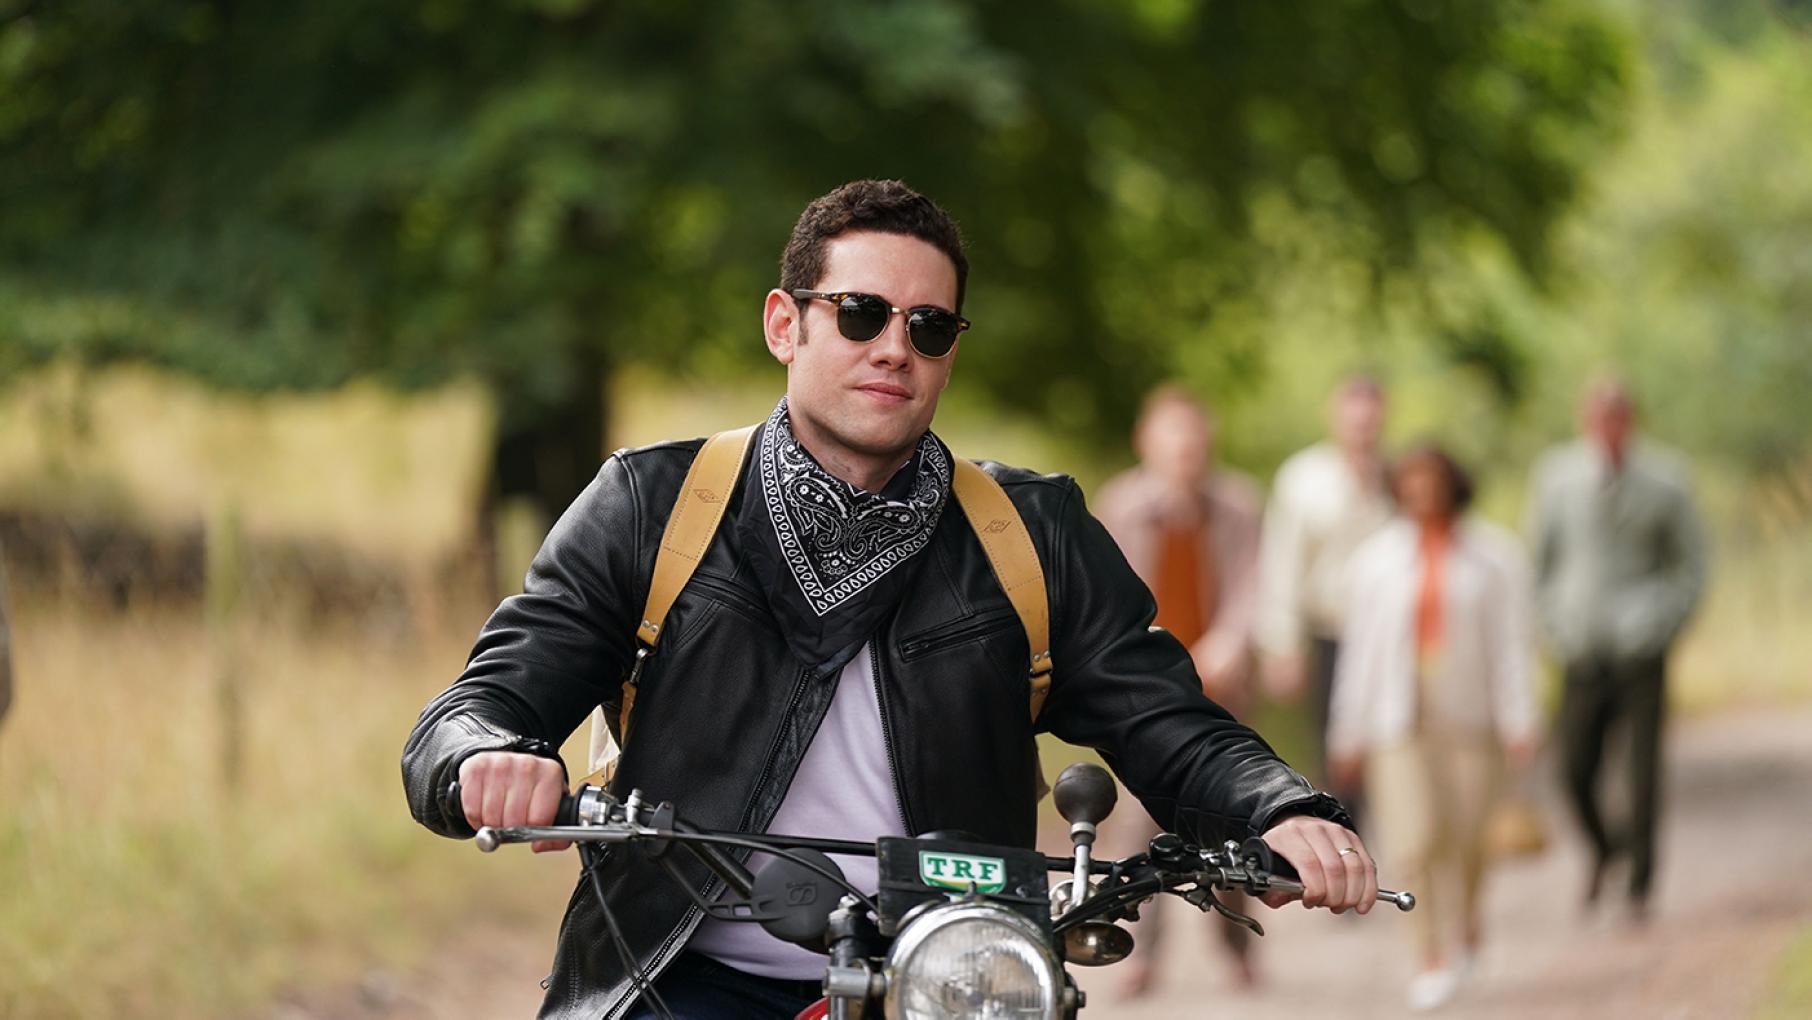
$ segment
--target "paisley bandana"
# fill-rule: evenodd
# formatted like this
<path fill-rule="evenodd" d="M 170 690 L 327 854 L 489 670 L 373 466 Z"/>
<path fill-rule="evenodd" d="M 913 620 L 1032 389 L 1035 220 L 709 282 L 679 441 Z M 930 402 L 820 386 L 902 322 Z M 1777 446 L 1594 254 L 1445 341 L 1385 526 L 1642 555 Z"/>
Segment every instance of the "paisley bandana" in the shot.
<path fill-rule="evenodd" d="M 802 660 L 826 673 L 841 667 L 865 641 L 901 595 L 919 553 L 926 547 L 949 499 L 952 473 L 951 454 L 928 430 L 910 460 L 879 492 L 865 492 L 827 472 L 794 436 L 784 397 L 763 427 L 751 466 L 751 499 L 745 499 L 737 522 L 788 640 Z"/>

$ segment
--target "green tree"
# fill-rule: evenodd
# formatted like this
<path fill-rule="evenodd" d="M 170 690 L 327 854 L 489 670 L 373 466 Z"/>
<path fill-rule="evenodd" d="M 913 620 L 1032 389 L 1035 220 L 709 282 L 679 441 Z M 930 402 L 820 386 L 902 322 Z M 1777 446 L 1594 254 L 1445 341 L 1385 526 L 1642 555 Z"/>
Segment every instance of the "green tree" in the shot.
<path fill-rule="evenodd" d="M 57 359 L 144 359 L 236 388 L 325 387 L 370 374 L 407 388 L 469 374 L 491 386 L 502 413 L 496 468 L 499 485 L 557 509 L 594 471 L 604 416 L 599 379 L 630 360 L 724 367 L 758 355 L 751 313 L 797 209 L 839 180 L 897 175 L 941 200 L 967 226 L 977 268 L 963 370 L 1001 398 L 1083 436 L 1123 426 L 1145 384 L 1192 365 L 1223 378 L 1249 378 L 1263 366 L 1263 320 L 1240 313 L 1254 281 L 1298 254 L 1265 226 L 1279 209 L 1363 267 L 1375 295 L 1418 274 L 1430 252 L 1485 236 L 1534 280 L 1543 278 L 1550 231 L 1619 110 L 1627 63 L 1620 35 L 1603 17 L 1566 0 L 1446 0 L 1273 4 L 1218 0 L 816 3 L 550 0 L 332 0 L 308 5 L 0 0 L 0 369 Z"/>
<path fill-rule="evenodd" d="M 1563 306 L 1579 353 L 1623 366 L 1636 380 L 1661 428 L 1672 438 L 1760 480 L 1799 475 L 1800 514 L 1812 514 L 1812 383 L 1812 184 L 1801 168 L 1812 162 L 1812 13 L 1755 2 L 1729 2 L 1698 16 L 1699 3 L 1649 15 L 1650 73 L 1638 85 L 1630 143 L 1599 174 L 1594 198 L 1560 248 L 1581 271 Z"/>

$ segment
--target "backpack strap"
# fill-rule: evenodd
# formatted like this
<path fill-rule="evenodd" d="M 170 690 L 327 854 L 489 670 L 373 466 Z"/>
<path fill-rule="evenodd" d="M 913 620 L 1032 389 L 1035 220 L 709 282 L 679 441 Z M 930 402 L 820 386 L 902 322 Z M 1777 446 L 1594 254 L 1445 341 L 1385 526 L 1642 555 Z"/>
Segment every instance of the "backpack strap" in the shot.
<path fill-rule="evenodd" d="M 1030 713 L 1036 721 L 1050 687 L 1053 667 L 1049 634 L 1049 606 L 1044 575 L 1025 523 L 1002 487 L 977 464 L 957 457 L 952 489 L 982 547 L 997 578 L 1019 618 L 1027 636 L 1030 653 Z"/>
<path fill-rule="evenodd" d="M 717 531 L 738 480 L 751 440 L 759 425 L 754 425 L 715 434 L 705 441 L 689 468 L 658 547 L 653 576 L 637 633 L 638 649 L 629 674 L 624 683 L 618 730 L 625 744 L 636 691 L 644 662 L 657 648 L 667 615 L 703 557 Z M 598 769 L 610 750 L 611 739 L 600 708 L 595 715 L 591 741 L 591 763 Z"/>

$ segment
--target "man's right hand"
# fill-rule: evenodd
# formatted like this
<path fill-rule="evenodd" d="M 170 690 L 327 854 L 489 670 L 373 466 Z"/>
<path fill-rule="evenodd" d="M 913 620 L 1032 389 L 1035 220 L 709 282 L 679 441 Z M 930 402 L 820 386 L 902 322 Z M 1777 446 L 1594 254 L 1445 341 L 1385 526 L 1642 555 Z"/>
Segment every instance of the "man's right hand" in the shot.
<path fill-rule="evenodd" d="M 458 774 L 462 810 L 471 828 L 539 826 L 551 825 L 555 822 L 561 797 L 567 792 L 565 768 L 559 761 L 539 756 L 512 752 L 490 751 L 474 755 L 462 761 Z M 531 846 L 535 852 L 563 850 L 572 845 L 566 841 L 536 841 Z"/>

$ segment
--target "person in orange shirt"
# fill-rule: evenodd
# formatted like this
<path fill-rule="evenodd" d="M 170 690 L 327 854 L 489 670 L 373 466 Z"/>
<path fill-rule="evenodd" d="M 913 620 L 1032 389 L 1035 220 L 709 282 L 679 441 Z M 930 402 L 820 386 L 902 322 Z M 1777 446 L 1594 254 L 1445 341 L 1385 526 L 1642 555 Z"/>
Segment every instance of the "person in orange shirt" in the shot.
<path fill-rule="evenodd" d="M 1507 756 L 1515 768 L 1526 767 L 1535 746 L 1536 717 L 1533 696 L 1532 582 L 1524 553 L 1510 533 L 1466 514 L 1474 486 L 1464 469 L 1438 445 L 1427 444 L 1402 455 L 1391 473 L 1399 515 L 1356 549 L 1349 570 L 1349 598 L 1329 724 L 1328 745 L 1335 781 L 1354 785 L 1363 779 L 1384 854 L 1426 895 L 1411 920 L 1419 954 L 1419 971 L 1407 989 L 1410 1008 L 1432 1010 L 1456 995 L 1482 942 L 1481 895 L 1485 866 L 1484 830 Z"/>
<path fill-rule="evenodd" d="M 1168 384 L 1147 395 L 1133 438 L 1140 464 L 1105 482 L 1094 500 L 1095 511 L 1155 599 L 1156 623 L 1188 647 L 1208 696 L 1237 716 L 1244 714 L 1252 697 L 1253 627 L 1262 500 L 1256 482 L 1214 463 L 1215 421 L 1206 406 L 1180 385 Z M 1103 824 L 1104 849 L 1113 857 L 1141 852 L 1159 827 L 1128 797 L 1120 813 Z M 1127 993 L 1137 996 L 1155 982 L 1160 899 L 1146 907 L 1147 918 L 1136 927 L 1141 949 L 1122 965 Z M 1256 983 L 1250 935 L 1242 926 L 1219 924 L 1234 961 L 1236 980 L 1244 987 Z"/>

